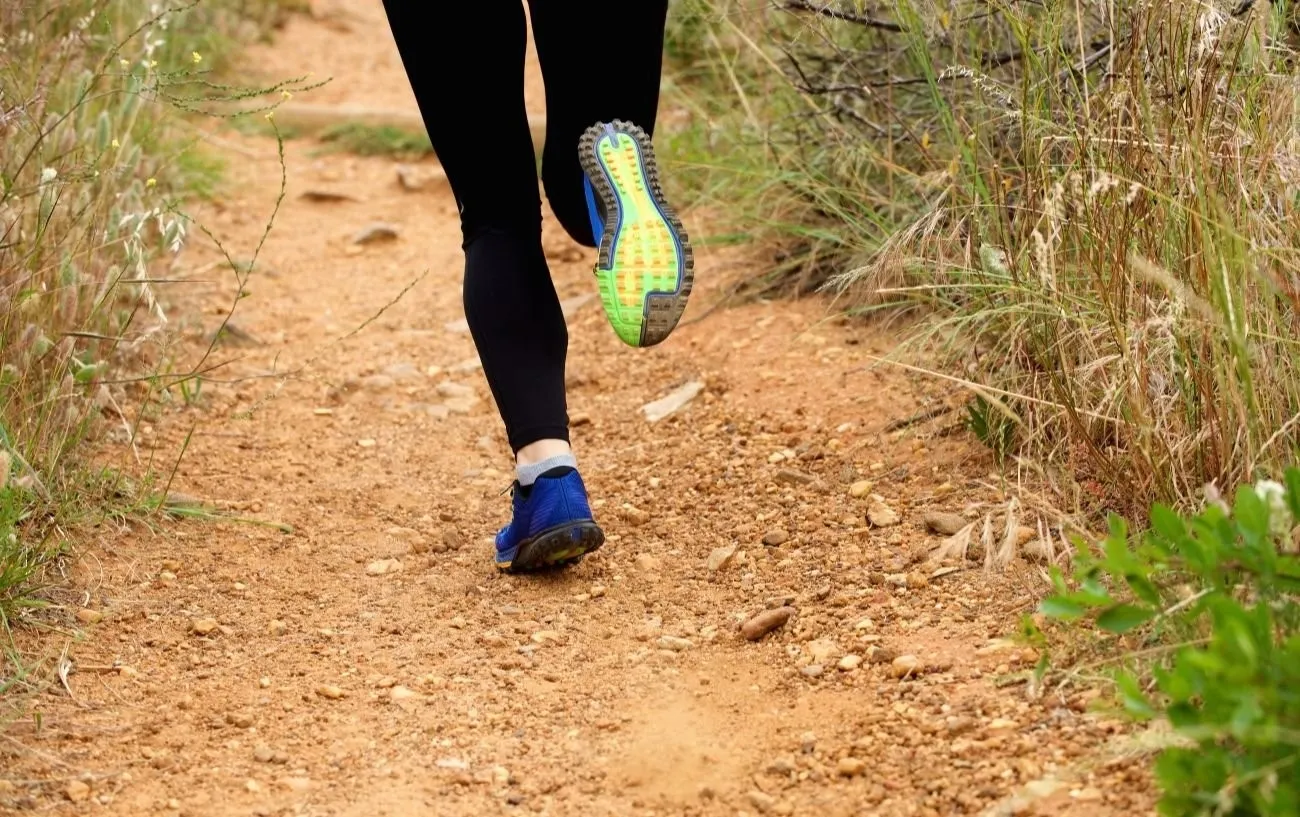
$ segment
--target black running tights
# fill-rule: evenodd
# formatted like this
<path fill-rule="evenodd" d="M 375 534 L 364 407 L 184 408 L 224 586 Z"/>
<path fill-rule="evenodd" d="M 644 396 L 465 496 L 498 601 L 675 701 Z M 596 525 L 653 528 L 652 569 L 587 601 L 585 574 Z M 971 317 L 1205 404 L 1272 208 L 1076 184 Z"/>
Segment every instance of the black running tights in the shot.
<path fill-rule="evenodd" d="M 568 333 L 541 245 L 541 206 L 536 166 L 523 93 L 527 29 L 522 0 L 384 0 L 388 20 L 435 152 L 445 170 L 460 211 L 465 261 L 463 292 L 465 315 L 514 452 L 540 439 L 569 439 L 564 375 Z M 540 172 L 547 199 L 560 224 L 575 241 L 594 248 L 577 149 L 582 131 L 598 121 L 627 120 L 652 133 L 657 111 L 667 0 L 529 0 L 529 10 L 546 96 L 546 135 Z"/>

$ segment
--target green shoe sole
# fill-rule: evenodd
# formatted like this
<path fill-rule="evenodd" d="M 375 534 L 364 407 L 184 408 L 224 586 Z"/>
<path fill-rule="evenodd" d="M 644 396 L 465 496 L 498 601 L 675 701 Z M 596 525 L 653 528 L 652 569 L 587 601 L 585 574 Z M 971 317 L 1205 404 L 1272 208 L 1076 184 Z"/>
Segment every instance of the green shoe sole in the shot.
<path fill-rule="evenodd" d="M 580 161 L 598 201 L 603 221 L 595 272 L 604 309 L 617 335 L 630 346 L 647 347 L 663 342 L 675 329 L 685 309 L 693 281 L 693 253 L 681 221 L 663 197 L 650 139 L 641 127 L 617 120 L 594 125 L 583 134 L 579 144 Z"/>

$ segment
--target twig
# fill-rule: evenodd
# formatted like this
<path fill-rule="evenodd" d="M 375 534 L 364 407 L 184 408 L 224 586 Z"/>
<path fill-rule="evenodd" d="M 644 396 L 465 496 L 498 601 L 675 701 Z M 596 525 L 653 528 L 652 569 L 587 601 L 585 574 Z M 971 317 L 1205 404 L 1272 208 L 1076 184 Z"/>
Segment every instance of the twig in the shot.
<path fill-rule="evenodd" d="M 889 423 L 884 429 L 885 433 L 901 430 L 956 410 L 952 407 L 943 404 L 939 404 L 915 413 L 907 417 L 897 419 Z"/>
<path fill-rule="evenodd" d="M 802 11 L 879 30 L 900 33 L 906 31 L 902 26 L 894 22 L 838 10 L 829 7 L 816 5 L 802 0 L 787 0 L 783 5 L 784 10 L 794 12 Z"/>

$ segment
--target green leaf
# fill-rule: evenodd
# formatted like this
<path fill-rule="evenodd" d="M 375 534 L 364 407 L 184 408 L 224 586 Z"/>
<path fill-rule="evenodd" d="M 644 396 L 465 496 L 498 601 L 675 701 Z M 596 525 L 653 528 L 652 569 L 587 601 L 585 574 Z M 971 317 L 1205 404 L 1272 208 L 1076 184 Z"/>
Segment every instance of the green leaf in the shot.
<path fill-rule="evenodd" d="M 1055 618 L 1067 620 L 1077 619 L 1083 615 L 1086 609 L 1083 605 L 1062 596 L 1053 596 L 1043 600 L 1040 606 L 1040 610 L 1043 614 Z"/>
<path fill-rule="evenodd" d="M 1121 673 L 1116 678 L 1120 701 L 1128 713 L 1140 719 L 1148 719 L 1156 716 L 1156 710 L 1141 690 L 1137 682 L 1131 674 Z"/>
<path fill-rule="evenodd" d="M 1177 544 L 1187 537 L 1187 529 L 1182 519 L 1173 510 L 1162 504 L 1158 503 L 1152 506 L 1150 513 L 1150 521 L 1152 529 L 1171 544 Z"/>
<path fill-rule="evenodd" d="M 1145 576 L 1136 574 L 1132 574 L 1125 577 L 1129 586 L 1138 597 L 1143 601 L 1153 605 L 1160 605 L 1160 595 L 1154 584 Z"/>
<path fill-rule="evenodd" d="M 1121 634 L 1129 631 L 1152 619 L 1156 615 L 1156 611 L 1150 608 L 1127 604 L 1118 604 L 1102 612 L 1097 620 L 1097 625 L 1102 629 L 1115 634 Z"/>
<path fill-rule="evenodd" d="M 1287 490 L 1287 499 L 1294 519 L 1300 520 L 1300 469 L 1292 467 L 1287 469 L 1284 479 Z"/>

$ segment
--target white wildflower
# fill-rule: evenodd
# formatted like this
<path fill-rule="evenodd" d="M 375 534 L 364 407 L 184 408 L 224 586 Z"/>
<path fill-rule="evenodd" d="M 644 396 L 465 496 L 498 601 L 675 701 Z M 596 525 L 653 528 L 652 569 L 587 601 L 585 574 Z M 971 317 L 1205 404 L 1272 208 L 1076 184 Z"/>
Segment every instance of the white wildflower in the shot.
<path fill-rule="evenodd" d="M 1265 503 L 1269 510 L 1270 532 L 1276 536 L 1285 536 L 1289 534 L 1293 525 L 1293 520 L 1291 512 L 1286 496 L 1286 489 L 1280 483 L 1270 480 L 1259 480 L 1254 487 L 1255 494 Z"/>
<path fill-rule="evenodd" d="M 57 170 L 51 167 L 47 167 L 42 170 L 40 184 L 45 185 L 51 183 L 57 178 L 58 174 Z"/>

